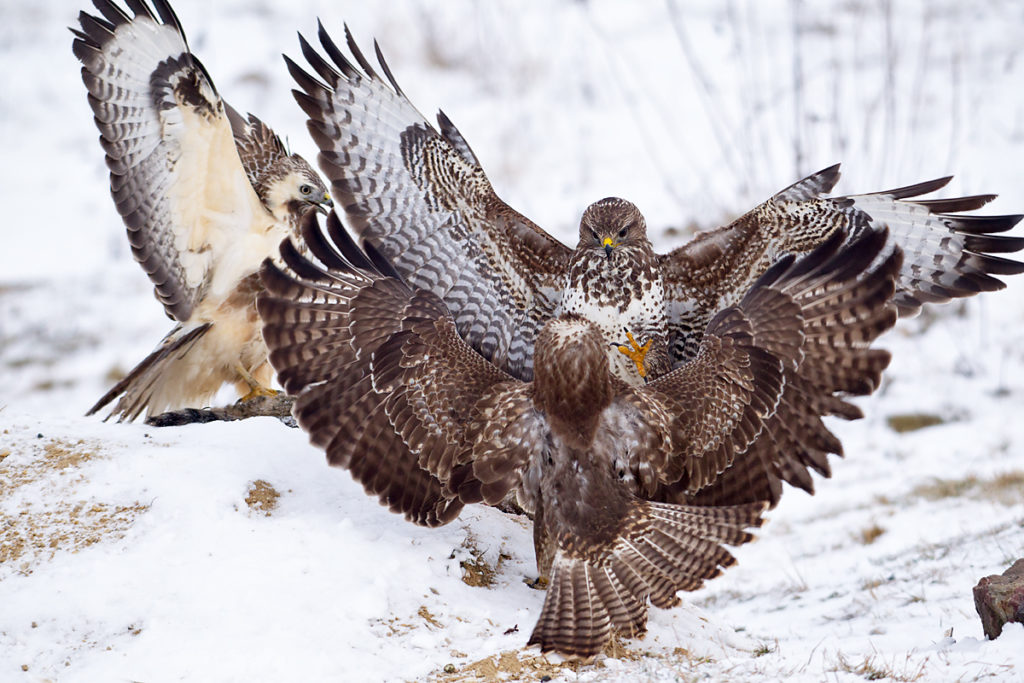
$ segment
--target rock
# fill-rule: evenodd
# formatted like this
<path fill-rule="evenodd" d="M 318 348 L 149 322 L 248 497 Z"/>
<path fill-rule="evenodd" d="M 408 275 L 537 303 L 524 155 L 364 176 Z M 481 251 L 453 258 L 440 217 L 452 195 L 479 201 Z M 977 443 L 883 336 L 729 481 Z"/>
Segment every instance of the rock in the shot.
<path fill-rule="evenodd" d="M 1003 625 L 1010 621 L 1024 624 L 1024 558 L 1018 560 L 1001 575 L 992 575 L 981 579 L 973 590 L 976 609 L 981 618 L 984 631 L 987 639 L 995 639 L 1001 634 Z"/>

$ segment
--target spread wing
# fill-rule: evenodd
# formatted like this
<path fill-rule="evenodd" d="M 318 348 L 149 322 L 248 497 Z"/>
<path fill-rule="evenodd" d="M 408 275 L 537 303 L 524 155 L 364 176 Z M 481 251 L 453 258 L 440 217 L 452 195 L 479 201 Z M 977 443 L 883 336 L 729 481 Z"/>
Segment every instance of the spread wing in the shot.
<path fill-rule="evenodd" d="M 900 256 L 886 249 L 886 232 L 871 229 L 845 245 L 840 232 L 798 261 L 789 254 L 763 274 L 737 305 L 720 311 L 708 326 L 694 358 L 668 374 L 634 391 L 627 404 L 642 414 L 635 421 L 655 430 L 665 431 L 663 414 L 675 419 L 669 428 L 671 447 L 659 450 L 642 443 L 632 448 L 628 468 L 636 475 L 641 496 L 672 502 L 727 505 L 762 501 L 777 502 L 781 479 L 803 488 L 810 488 L 809 467 L 827 473 L 827 454 L 840 451 L 839 441 L 822 425 L 822 415 L 858 416 L 857 409 L 841 399 L 844 394 L 866 394 L 876 388 L 890 355 L 870 347 L 871 342 L 894 323 L 896 316 L 890 301 Z"/>
<path fill-rule="evenodd" d="M 620 396 L 614 429 L 624 434 L 634 434 L 638 442 L 624 449 L 630 455 L 625 467 L 637 477 L 640 496 L 651 497 L 661 485 L 672 484 L 683 490 L 696 490 L 710 483 L 733 463 L 736 454 L 744 452 L 764 429 L 765 421 L 773 415 L 784 388 L 784 372 L 798 364 L 804 339 L 802 310 L 777 284 L 778 273 L 789 264 L 784 261 L 766 273 L 737 305 L 725 308 L 712 319 L 693 358 L 659 379 Z"/>
<path fill-rule="evenodd" d="M 302 53 L 315 77 L 286 57 L 288 67 L 300 88 L 293 93 L 309 118 L 308 127 L 320 150 L 319 163 L 356 234 L 379 250 L 413 287 L 432 291 L 453 310 L 458 331 L 471 346 L 499 367 L 522 379 L 530 379 L 533 341 L 542 324 L 554 313 L 562 288 L 562 277 L 571 251 L 497 197 L 468 144 L 444 113 L 438 115 L 439 130 L 434 128 L 404 96 L 377 48 L 377 58 L 386 80 L 377 73 L 345 30 L 351 59 L 333 42 L 321 24 L 318 35 L 326 60 L 300 36 Z"/>
<path fill-rule="evenodd" d="M 622 399 L 648 415 L 639 419 L 644 429 L 668 436 L 667 448 L 650 439 L 634 450 L 630 469 L 637 471 L 642 495 L 651 495 L 657 484 L 685 480 L 690 488 L 698 488 L 710 482 L 731 464 L 736 453 L 746 449 L 763 428 L 763 422 L 774 410 L 783 388 L 783 359 L 768 349 L 755 324 L 740 305 L 722 311 L 710 324 L 696 356 L 686 364 Z M 776 302 L 780 316 L 793 319 L 780 325 L 779 330 L 785 338 L 796 338 L 786 345 L 799 348 L 799 323 L 795 308 L 780 300 Z"/>
<path fill-rule="evenodd" d="M 315 261 L 303 256 L 288 241 L 282 246 L 283 270 L 268 260 L 261 271 L 266 290 L 257 301 L 272 362 L 286 391 L 297 396 L 294 413 L 315 444 L 325 449 L 330 463 L 347 469 L 372 494 L 416 523 L 433 525 L 453 520 L 466 500 L 459 497 L 457 487 L 472 491 L 473 501 L 496 495 L 499 502 L 517 482 L 517 470 L 541 434 L 543 420 L 534 412 L 526 384 L 507 375 L 482 358 L 461 339 L 443 301 L 433 293 L 409 287 L 370 246 L 364 256 L 332 212 L 327 225 L 329 238 L 320 230 L 312 213 L 303 218 L 302 235 Z M 487 481 L 481 483 L 466 464 L 483 457 Z M 457 469 L 458 486 L 449 485 Z"/>
<path fill-rule="evenodd" d="M 673 356 L 677 361 L 692 356 L 704 325 L 716 311 L 737 301 L 753 281 L 780 256 L 787 253 L 804 253 L 822 243 L 838 229 L 854 239 L 871 227 L 888 227 L 892 242 L 904 251 L 904 261 L 897 280 L 894 300 L 901 315 L 915 314 L 924 302 L 942 302 L 1004 287 L 997 277 L 1024 272 L 1024 264 L 994 255 L 1024 249 L 1024 238 L 999 235 L 1013 227 L 1022 216 L 972 216 L 959 213 L 977 209 L 993 199 L 994 194 L 930 201 L 916 198 L 939 189 L 949 182 L 949 177 L 876 193 L 830 198 L 820 196 L 832 189 L 839 178 L 838 164 L 797 182 L 724 228 L 699 235 L 689 243 L 661 257 L 665 274 Z"/>
<path fill-rule="evenodd" d="M 862 417 L 858 408 L 845 400 L 847 396 L 871 394 L 879 385 L 881 374 L 891 360 L 887 351 L 870 348 L 874 340 L 894 324 L 897 316 L 892 300 L 894 285 L 901 263 L 900 253 L 886 248 L 886 232 L 870 229 L 841 247 L 843 235 L 839 232 L 807 256 L 795 262 L 789 257 L 772 287 L 778 289 L 801 308 L 803 341 L 797 365 L 787 365 L 784 374 L 785 386 L 775 412 L 765 421 L 765 427 L 749 447 L 737 454 L 731 466 L 701 491 L 684 493 L 679 483 L 666 488 L 658 498 L 701 505 L 727 505 L 761 501 L 777 504 L 783 481 L 813 493 L 813 483 L 809 469 L 829 477 L 828 454 L 843 454 L 840 442 L 823 423 L 822 418 L 828 415 L 849 419 Z"/>
<path fill-rule="evenodd" d="M 249 182 L 238 155 L 224 105 L 203 65 L 191 54 L 178 18 L 165 0 L 154 0 L 154 8 L 142 0 L 128 0 L 132 15 L 110 0 L 95 0 L 101 16 L 80 13 L 72 49 L 83 65 L 82 73 L 110 172 L 111 192 L 126 225 L 133 253 L 153 282 L 157 296 L 171 317 L 187 321 L 208 288 L 220 285 L 211 281 L 214 276 L 235 282 L 244 274 L 217 267 L 255 221 L 268 216 Z"/>

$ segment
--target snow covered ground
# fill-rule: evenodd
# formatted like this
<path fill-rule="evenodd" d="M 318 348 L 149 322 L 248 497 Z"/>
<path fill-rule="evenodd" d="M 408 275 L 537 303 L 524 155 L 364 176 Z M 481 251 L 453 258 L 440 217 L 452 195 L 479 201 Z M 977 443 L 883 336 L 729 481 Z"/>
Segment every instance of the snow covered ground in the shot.
<path fill-rule="evenodd" d="M 735 551 L 740 563 L 671 611 L 652 610 L 649 634 L 583 666 L 523 649 L 544 597 L 522 582 L 535 574 L 529 524 L 493 510 L 472 508 L 444 529 L 420 530 L 382 508 L 295 431 L 272 419 L 163 429 L 106 423 L 81 415 L 116 378 L 146 354 L 169 327 L 129 249 L 107 190 L 106 171 L 66 30 L 84 4 L 51 0 L 0 5 L 0 142 L 4 151 L 0 167 L 0 387 L 0 680 L 453 680 L 558 677 L 568 680 L 1020 680 L 1024 675 L 1024 627 L 1010 626 L 997 641 L 984 641 L 970 590 L 980 577 L 1003 571 L 1024 549 L 1024 277 L 998 293 L 926 312 L 883 338 L 896 357 L 881 392 L 861 403 L 868 419 L 836 426 L 848 453 L 813 497 L 789 490 L 754 543 Z M 294 31 L 314 32 L 317 15 L 336 36 L 346 20 L 364 47 L 376 35 L 404 89 L 424 113 L 443 106 L 473 145 L 502 197 L 568 241 L 584 205 L 609 193 L 628 197 L 644 209 L 660 249 L 736 215 L 806 173 L 843 160 L 842 192 L 871 191 L 955 172 L 947 194 L 998 192 L 992 213 L 1024 212 L 1024 5 L 1013 2 L 717 2 L 622 5 L 610 2 L 380 3 L 252 0 L 217 3 L 181 0 L 175 4 L 192 44 L 228 100 L 271 121 L 299 153 L 314 156 L 278 53 L 298 54 Z M 906 421 L 938 424 L 900 433 L 892 427 Z"/>

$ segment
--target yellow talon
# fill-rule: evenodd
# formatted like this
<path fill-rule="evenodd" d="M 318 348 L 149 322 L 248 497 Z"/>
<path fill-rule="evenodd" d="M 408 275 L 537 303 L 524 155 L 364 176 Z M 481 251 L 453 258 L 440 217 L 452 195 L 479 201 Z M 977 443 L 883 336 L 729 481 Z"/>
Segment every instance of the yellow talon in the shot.
<path fill-rule="evenodd" d="M 619 351 L 631 359 L 635 363 L 638 372 L 641 378 L 646 378 L 646 370 L 644 364 L 644 360 L 653 340 L 651 338 L 642 346 L 637 343 L 631 333 L 626 331 L 627 338 L 632 348 L 622 345 L 617 347 Z"/>
<path fill-rule="evenodd" d="M 241 393 L 244 386 L 248 385 L 249 391 L 238 400 L 239 403 L 243 403 L 258 397 L 272 397 L 282 393 L 264 385 L 239 363 L 234 367 L 239 376 L 240 380 L 236 385 L 236 389 Z"/>
<path fill-rule="evenodd" d="M 277 396 L 280 392 L 271 388 L 261 386 L 257 384 L 256 386 L 251 386 L 250 391 L 238 400 L 243 403 L 258 397 L 270 397 Z"/>

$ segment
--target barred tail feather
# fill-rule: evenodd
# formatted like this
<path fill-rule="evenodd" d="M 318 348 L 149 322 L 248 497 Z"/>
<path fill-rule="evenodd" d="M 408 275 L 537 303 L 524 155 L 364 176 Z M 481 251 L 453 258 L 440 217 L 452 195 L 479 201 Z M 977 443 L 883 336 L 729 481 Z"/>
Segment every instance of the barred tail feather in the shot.
<path fill-rule="evenodd" d="M 178 325 L 162 340 L 161 344 L 93 405 L 85 415 L 93 415 L 117 398 L 117 404 L 105 420 L 117 416 L 119 421 L 133 421 L 145 410 L 151 415 L 170 409 L 182 408 L 181 402 L 171 397 L 182 396 L 181 378 L 187 374 L 179 368 L 190 350 L 212 327 L 212 323 L 206 323 L 190 329 Z M 219 382 L 204 400 L 209 400 L 220 385 Z"/>
<path fill-rule="evenodd" d="M 729 507 L 709 508 L 646 502 L 637 499 L 632 502 L 622 532 L 611 547 L 581 556 L 566 548 L 559 548 L 553 561 L 547 594 L 542 611 L 528 644 L 569 656 L 589 657 L 599 653 L 615 632 L 630 637 L 642 635 L 646 630 L 648 598 L 657 607 L 669 607 L 679 602 L 676 593 L 681 590 L 695 590 L 736 561 L 722 544 L 739 545 L 754 540 L 747 528 L 760 526 L 765 505 L 761 503 Z"/>

